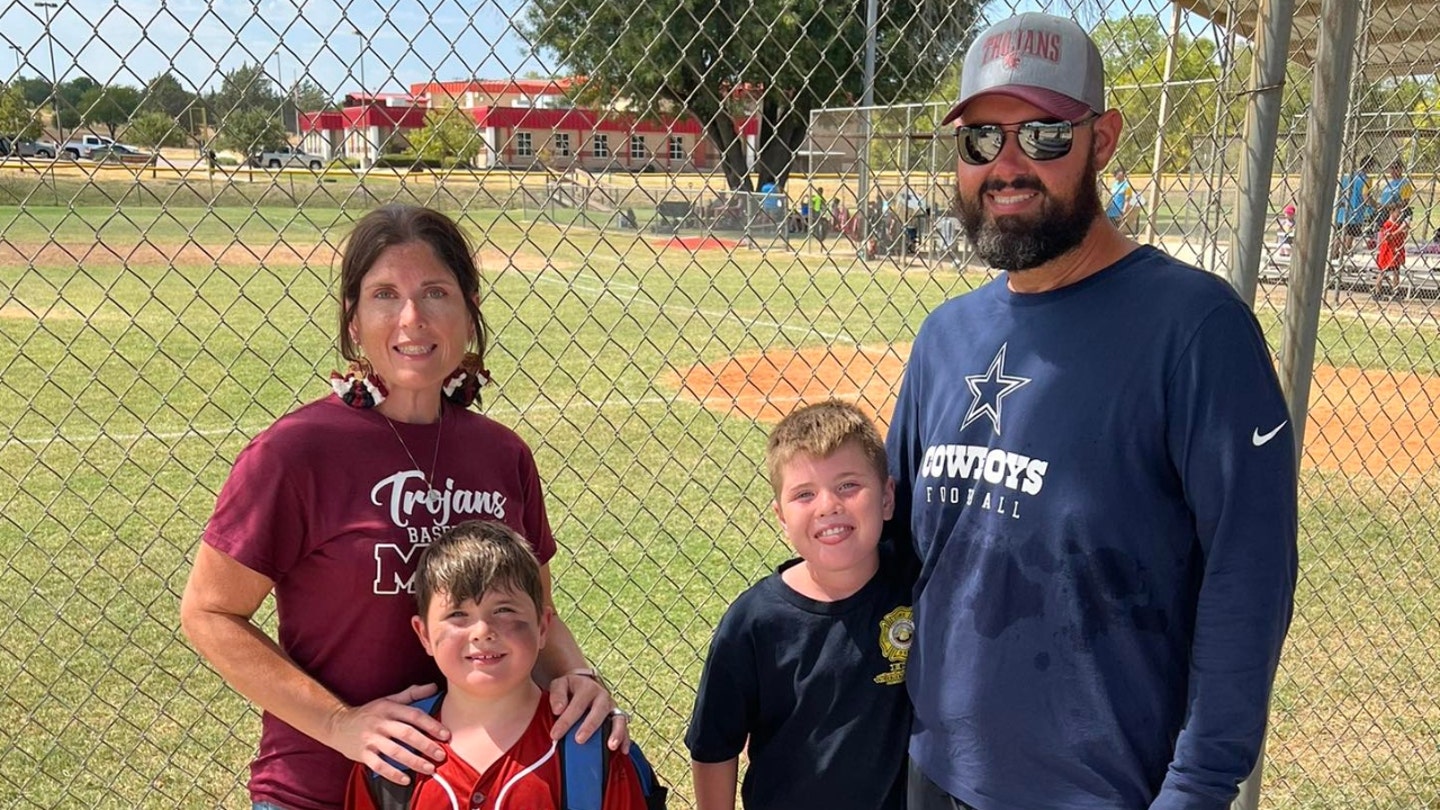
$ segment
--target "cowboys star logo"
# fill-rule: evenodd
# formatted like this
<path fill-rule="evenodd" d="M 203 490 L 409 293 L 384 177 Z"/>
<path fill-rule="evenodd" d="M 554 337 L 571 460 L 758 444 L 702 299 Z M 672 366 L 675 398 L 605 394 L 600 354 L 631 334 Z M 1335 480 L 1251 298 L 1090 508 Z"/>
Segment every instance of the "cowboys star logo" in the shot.
<path fill-rule="evenodd" d="M 1002 345 L 985 374 L 967 375 L 964 379 L 972 394 L 974 399 L 961 425 L 962 430 L 983 416 L 990 418 L 995 435 L 1001 435 L 1001 410 L 1003 398 L 1032 381 L 1031 378 L 1005 375 L 1004 367 L 1007 344 Z"/>

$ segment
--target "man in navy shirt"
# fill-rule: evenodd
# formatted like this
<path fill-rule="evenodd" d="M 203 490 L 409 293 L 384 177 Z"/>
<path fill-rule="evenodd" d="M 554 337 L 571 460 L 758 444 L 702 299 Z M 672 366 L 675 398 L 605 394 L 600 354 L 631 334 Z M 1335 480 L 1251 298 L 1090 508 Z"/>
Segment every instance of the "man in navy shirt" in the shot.
<path fill-rule="evenodd" d="M 1225 810 L 1258 759 L 1274 673 L 1291 614 L 1297 562 L 1296 447 L 1287 412 L 1263 335 L 1250 310 L 1224 281 L 1125 238 L 1104 216 L 1097 179 L 1116 149 L 1123 125 L 1119 111 L 1105 107 L 1102 58 L 1085 32 L 1069 19 L 1022 13 L 982 33 L 966 55 L 959 102 L 945 122 L 957 124 L 957 204 L 963 228 L 979 256 L 1001 272 L 992 283 L 938 306 L 917 334 L 888 436 L 898 523 L 911 531 L 921 566 L 907 684 L 916 711 L 910 745 L 911 810 Z"/>

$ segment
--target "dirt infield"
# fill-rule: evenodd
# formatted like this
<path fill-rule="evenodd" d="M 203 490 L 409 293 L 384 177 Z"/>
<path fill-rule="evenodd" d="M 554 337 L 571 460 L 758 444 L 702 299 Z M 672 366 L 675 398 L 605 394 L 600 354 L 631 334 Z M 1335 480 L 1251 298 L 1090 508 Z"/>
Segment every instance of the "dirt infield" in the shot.
<path fill-rule="evenodd" d="M 1321 366 L 1314 373 L 1306 433 L 1305 466 L 1383 478 L 1418 476 L 1435 468 L 1440 449 L 1440 378 L 1386 371 Z M 696 365 L 669 381 L 685 395 L 720 413 L 736 413 L 771 424 L 800 403 L 821 400 L 831 395 L 854 401 L 888 425 L 909 345 L 874 347 L 833 347 L 739 355 L 716 366 Z"/>
<path fill-rule="evenodd" d="M 714 237 L 675 237 L 668 240 L 652 240 L 652 244 L 662 249 L 682 249 L 693 253 L 699 251 L 720 249 L 731 250 L 741 246 L 741 242 Z"/>

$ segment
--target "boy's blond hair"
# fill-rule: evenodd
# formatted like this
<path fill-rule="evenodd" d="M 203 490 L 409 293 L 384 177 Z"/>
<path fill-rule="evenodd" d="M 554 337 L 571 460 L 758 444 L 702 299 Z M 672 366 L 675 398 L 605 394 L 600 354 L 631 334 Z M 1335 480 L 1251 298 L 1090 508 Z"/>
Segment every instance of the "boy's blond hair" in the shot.
<path fill-rule="evenodd" d="M 502 589 L 529 596 L 533 600 L 538 615 L 544 610 L 539 563 L 529 544 L 509 526 L 493 521 L 467 520 L 447 529 L 421 555 L 414 578 L 418 614 L 424 620 L 434 596 L 442 594 L 453 604 L 480 599 L 488 592 Z"/>
<path fill-rule="evenodd" d="M 854 443 L 869 460 L 882 483 L 889 478 L 887 457 L 883 440 L 870 418 L 854 404 L 833 399 L 799 408 L 783 418 L 770 435 L 767 442 L 766 461 L 771 485 L 778 498 L 783 485 L 782 470 L 798 455 L 802 454 L 816 458 L 826 458 L 848 443 Z"/>

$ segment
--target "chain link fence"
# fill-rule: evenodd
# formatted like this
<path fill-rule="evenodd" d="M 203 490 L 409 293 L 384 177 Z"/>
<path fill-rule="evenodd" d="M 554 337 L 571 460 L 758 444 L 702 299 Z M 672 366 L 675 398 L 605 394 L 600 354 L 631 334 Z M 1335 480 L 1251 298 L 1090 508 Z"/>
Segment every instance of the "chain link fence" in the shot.
<path fill-rule="evenodd" d="M 0 77 L 0 470 L 0 807 L 242 807 L 259 717 L 203 664 L 178 633 L 177 600 L 217 491 L 246 440 L 296 405 L 325 394 L 335 352 L 336 248 L 353 219 L 386 200 L 424 203 L 454 214 L 481 243 L 485 315 L 496 333 L 484 409 L 535 447 L 561 552 L 553 563 L 560 612 L 637 721 L 632 731 L 689 807 L 688 757 L 681 742 L 711 631 L 730 599 L 788 555 L 770 518 L 761 458 L 767 426 L 797 403 L 836 394 L 888 415 L 911 337 L 930 308 L 985 281 L 949 213 L 954 145 L 936 124 L 958 84 L 958 55 L 978 27 L 1036 5 L 1078 17 L 1100 42 L 1128 134 L 1117 158 L 1139 195 L 1126 229 L 1213 272 L 1230 273 L 1258 0 L 1046 3 L 888 0 L 877 5 L 873 84 L 866 82 L 866 4 L 623 2 L 607 0 L 295 4 L 0 2 Z M 1372 220 L 1334 250 L 1321 309 L 1302 469 L 1302 565 L 1295 620 L 1275 691 L 1261 807 L 1440 807 L 1437 587 L 1440 238 L 1435 205 L 1440 85 L 1413 57 L 1436 47 L 1434 26 L 1388 2 L 1366 2 L 1342 163 L 1383 193 L 1391 163 L 1412 188 L 1408 264 L 1398 281 L 1376 287 Z M 1255 309 L 1275 347 L 1285 318 L 1294 227 L 1283 211 L 1298 198 L 1317 14 L 1310 2 L 1297 12 Z"/>

